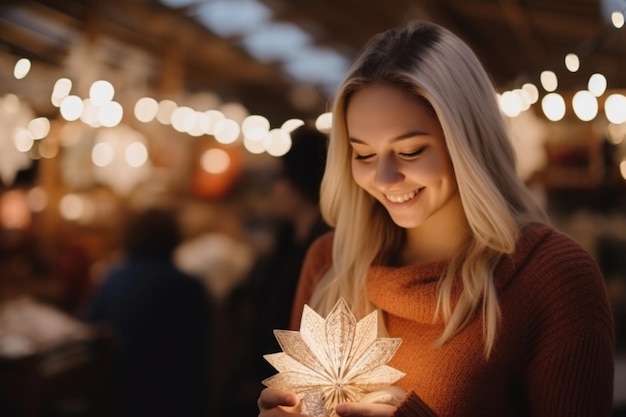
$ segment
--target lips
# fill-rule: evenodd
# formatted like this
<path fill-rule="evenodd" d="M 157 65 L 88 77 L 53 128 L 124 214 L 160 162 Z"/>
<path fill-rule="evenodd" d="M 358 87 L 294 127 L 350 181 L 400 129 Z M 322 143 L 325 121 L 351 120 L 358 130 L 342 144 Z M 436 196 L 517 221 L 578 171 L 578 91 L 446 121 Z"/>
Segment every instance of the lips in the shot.
<path fill-rule="evenodd" d="M 404 203 L 414 198 L 424 187 L 422 187 L 422 188 L 408 192 L 409 193 L 399 194 L 384 194 L 386 199 L 391 202 L 394 203 L 401 204 L 399 203 Z"/>

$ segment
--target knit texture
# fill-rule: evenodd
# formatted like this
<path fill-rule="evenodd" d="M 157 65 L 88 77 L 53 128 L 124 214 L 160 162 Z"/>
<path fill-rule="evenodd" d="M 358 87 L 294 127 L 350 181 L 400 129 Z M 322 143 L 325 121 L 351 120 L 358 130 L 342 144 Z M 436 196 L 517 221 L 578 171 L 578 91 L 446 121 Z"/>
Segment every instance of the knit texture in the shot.
<path fill-rule="evenodd" d="M 367 292 L 370 299 L 383 312 L 390 337 L 402 337 L 403 342 L 389 365 L 407 373 L 397 384 L 410 392 L 394 416 L 487 417 L 527 416 L 608 417 L 612 412 L 614 357 L 613 323 L 603 278 L 596 263 L 588 252 L 570 238 L 547 226 L 538 224 L 525 227 L 514 254 L 500 260 L 494 273 L 502 315 L 494 348 L 488 360 L 484 356 L 482 320 L 479 313 L 457 334 L 442 346 L 434 346 L 445 326 L 442 319 L 434 320 L 438 279 L 447 264 L 439 263 L 398 267 L 371 266 L 367 279 Z M 332 232 L 314 242 L 305 260 L 295 301 L 291 326 L 298 329 L 303 306 L 309 299 L 318 281 L 331 264 Z M 453 300 L 458 296 L 462 288 L 459 284 L 454 290 Z"/>

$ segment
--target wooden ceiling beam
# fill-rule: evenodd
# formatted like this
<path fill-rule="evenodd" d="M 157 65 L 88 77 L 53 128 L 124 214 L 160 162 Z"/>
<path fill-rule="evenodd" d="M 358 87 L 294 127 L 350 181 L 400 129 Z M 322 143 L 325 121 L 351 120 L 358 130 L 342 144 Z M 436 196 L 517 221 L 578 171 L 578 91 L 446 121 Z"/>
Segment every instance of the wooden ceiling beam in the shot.
<path fill-rule="evenodd" d="M 504 15 L 512 30 L 515 37 L 524 50 L 525 53 L 531 64 L 535 67 L 543 64 L 546 60 L 547 55 L 541 45 L 536 38 L 532 27 L 524 11 L 519 4 L 517 0 L 498 0 Z"/>
<path fill-rule="evenodd" d="M 569 39 L 586 39 L 597 36 L 601 29 L 601 25 L 588 18 L 577 15 L 560 13 L 551 11 L 526 8 L 525 13 L 528 23 L 544 33 L 551 33 Z M 489 21 L 502 21 L 502 10 L 499 3 L 485 2 L 468 2 L 464 0 L 447 1 L 450 6 L 451 10 L 463 15 L 470 19 L 481 19 Z"/>

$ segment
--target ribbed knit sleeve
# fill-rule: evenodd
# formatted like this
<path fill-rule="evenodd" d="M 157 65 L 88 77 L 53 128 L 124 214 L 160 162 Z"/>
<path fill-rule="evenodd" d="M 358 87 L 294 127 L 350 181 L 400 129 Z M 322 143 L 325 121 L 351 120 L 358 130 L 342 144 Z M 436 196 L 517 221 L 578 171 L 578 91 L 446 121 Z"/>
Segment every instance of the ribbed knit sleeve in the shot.
<path fill-rule="evenodd" d="M 400 405 L 392 417 L 437 417 L 437 415 L 417 396 L 414 392 L 410 392 L 404 400 Z"/>

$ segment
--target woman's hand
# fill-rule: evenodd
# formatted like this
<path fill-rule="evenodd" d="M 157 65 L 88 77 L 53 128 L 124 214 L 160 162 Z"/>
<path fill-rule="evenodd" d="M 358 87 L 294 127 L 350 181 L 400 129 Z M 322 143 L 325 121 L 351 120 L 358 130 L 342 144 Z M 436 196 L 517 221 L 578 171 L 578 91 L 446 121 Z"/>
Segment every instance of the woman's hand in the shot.
<path fill-rule="evenodd" d="M 393 415 L 399 405 L 407 395 L 407 391 L 397 386 L 391 386 L 382 390 L 373 392 L 366 395 L 358 402 L 352 403 L 344 403 L 337 405 L 335 410 L 338 415 L 342 417 L 389 417 Z"/>
<path fill-rule="evenodd" d="M 286 416 L 288 415 L 293 417 L 297 416 L 301 416 L 299 400 L 296 394 L 292 392 L 273 388 L 265 388 L 262 391 L 257 402 L 259 410 L 259 417 L 271 417 Z"/>

